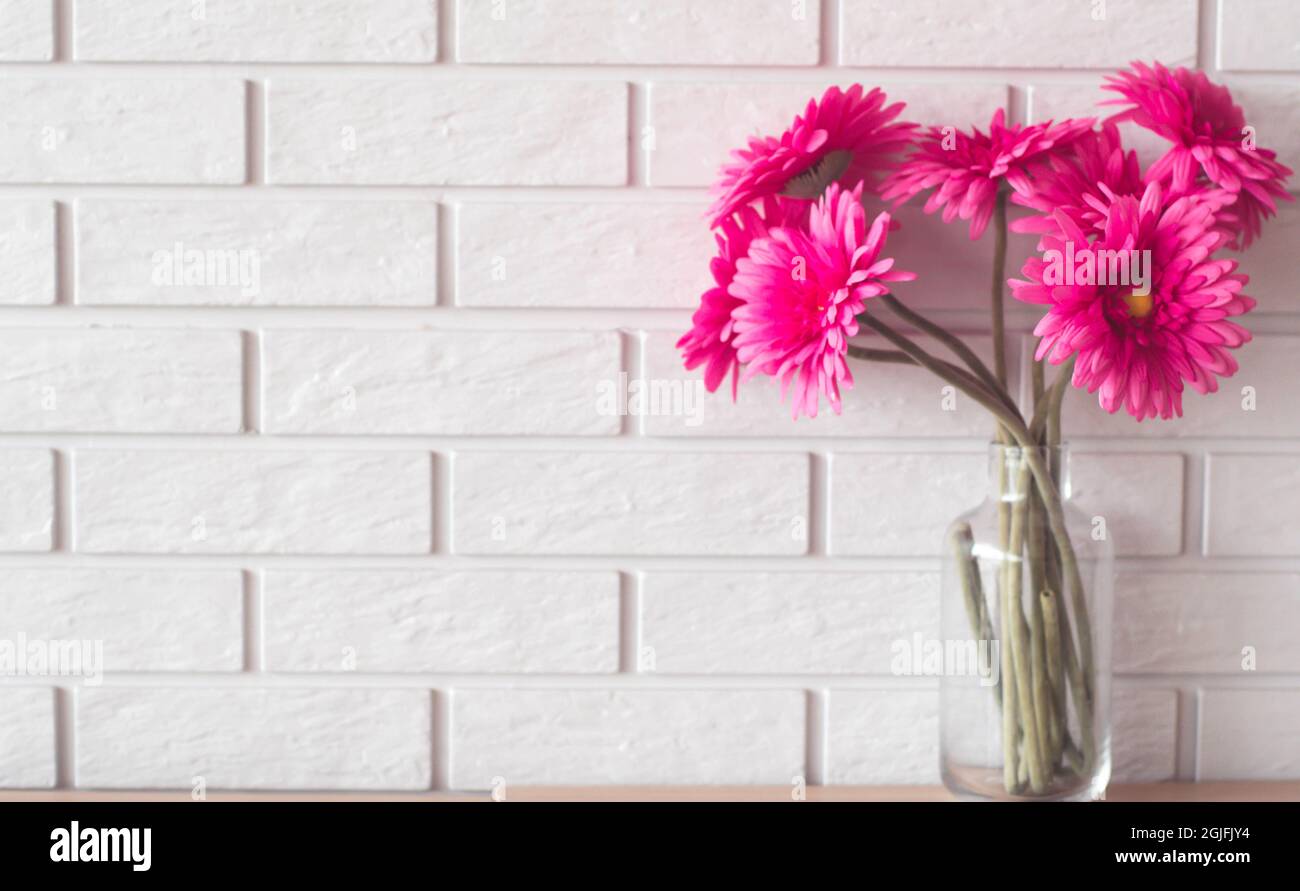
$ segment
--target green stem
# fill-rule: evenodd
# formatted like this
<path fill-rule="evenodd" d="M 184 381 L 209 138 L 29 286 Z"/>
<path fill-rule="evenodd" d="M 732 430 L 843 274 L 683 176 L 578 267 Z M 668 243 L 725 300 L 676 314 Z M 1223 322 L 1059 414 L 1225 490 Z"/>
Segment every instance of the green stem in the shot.
<path fill-rule="evenodd" d="M 1007 242 L 1007 202 L 1008 188 L 999 187 L 997 194 L 992 225 L 995 237 L 991 294 L 992 298 L 992 326 L 995 372 L 998 381 L 1005 387 L 1007 379 L 1007 367 L 1005 337 L 1005 325 L 1003 301 Z"/>
<path fill-rule="evenodd" d="M 849 344 L 847 348 L 847 356 L 864 360 L 898 364 L 916 364 L 910 356 L 900 351 L 869 348 Z"/>
<path fill-rule="evenodd" d="M 858 318 L 863 324 L 879 333 L 922 366 L 956 386 L 994 415 L 1019 446 L 1033 478 L 1043 498 L 1051 533 L 1059 553 L 1065 578 L 1070 587 L 1078 634 L 1078 657 L 1082 665 L 1079 675 L 1083 696 L 1075 695 L 1075 705 L 1080 714 L 1081 729 L 1086 721 L 1090 733 L 1093 702 L 1092 666 L 1093 660 L 1091 632 L 1080 570 L 1065 522 L 1060 494 L 1027 425 L 1018 413 L 1010 410 L 972 376 L 933 356 L 871 314 L 864 314 Z M 1091 747 L 1091 740 L 1084 739 L 1085 750 Z M 1004 700 L 1011 698 L 1004 693 Z"/>
<path fill-rule="evenodd" d="M 1006 392 L 1002 382 L 993 374 L 979 357 L 959 338 L 904 304 L 890 293 L 877 298 L 901 318 L 942 343 L 967 365 L 990 391 L 999 394 Z M 1008 394 L 1007 401 L 1011 402 Z"/>
<path fill-rule="evenodd" d="M 1035 688 L 1031 646 L 1022 611 L 1021 595 L 1024 570 L 1021 556 L 1024 546 L 1030 472 L 1022 450 L 1021 462 L 1015 476 L 1012 496 L 1017 498 L 1012 514 L 1008 549 L 1003 562 L 1003 605 L 1009 614 L 1010 642 L 1021 725 L 1025 740 L 1023 756 L 1027 762 L 1031 790 L 1036 794 L 1043 794 L 1050 776 L 1047 771 L 1045 742 L 1047 725 L 1039 709 L 1043 698 Z"/>
<path fill-rule="evenodd" d="M 970 523 L 961 522 L 953 529 L 950 542 L 957 565 L 968 617 L 977 644 L 994 640 L 992 626 L 980 578 L 978 562 L 974 554 L 974 538 Z M 1000 706 L 1002 700 L 1001 677 L 994 685 L 994 695 Z"/>
<path fill-rule="evenodd" d="M 1000 660 L 1003 695 L 1002 728 L 1004 789 L 1013 795 L 1020 789 L 1017 748 L 1020 722 L 1018 714 L 1019 699 L 1015 676 L 1012 647 L 1010 643 L 1013 639 L 1012 624 L 1012 610 L 1006 585 L 1001 585 L 1000 622 L 1000 639 L 1002 643 L 1000 650 Z"/>

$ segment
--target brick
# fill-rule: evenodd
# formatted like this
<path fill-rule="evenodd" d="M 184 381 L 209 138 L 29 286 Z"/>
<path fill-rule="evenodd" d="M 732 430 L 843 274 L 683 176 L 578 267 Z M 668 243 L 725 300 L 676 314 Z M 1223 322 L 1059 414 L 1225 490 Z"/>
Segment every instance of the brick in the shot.
<path fill-rule="evenodd" d="M 431 786 L 431 701 L 428 691 L 368 689 L 144 688 L 79 689 L 76 693 L 76 785 L 91 788 L 193 788 L 200 777 L 209 789 L 301 789 L 422 790 Z"/>
<path fill-rule="evenodd" d="M 53 454 L 46 450 L 0 450 L 0 551 L 19 552 L 50 551 L 53 541 L 54 487 Z"/>
<path fill-rule="evenodd" d="M 56 785 L 54 690 L 44 687 L 6 686 L 0 689 L 0 708 L 6 716 L 0 724 L 0 788 L 52 788 Z"/>
<path fill-rule="evenodd" d="M 827 743 L 827 783 L 834 785 L 939 784 L 939 697 L 934 690 L 833 690 L 829 695 Z"/>
<path fill-rule="evenodd" d="M 744 146 L 749 135 L 779 135 L 805 108 L 810 98 L 819 97 L 833 82 L 846 89 L 854 82 L 847 76 L 834 81 L 750 84 L 655 82 L 649 88 L 648 106 L 654 150 L 648 156 L 649 181 L 656 186 L 701 186 L 711 184 L 732 149 Z M 976 122 L 985 127 L 995 108 L 1006 105 L 1008 97 L 1006 84 L 964 83 L 934 84 L 898 83 L 880 85 L 892 102 L 904 101 L 907 106 L 899 118 L 929 125 L 951 125 L 964 128 Z"/>
<path fill-rule="evenodd" d="M 456 788 L 487 789 L 504 779 L 507 800 L 511 784 L 788 784 L 794 776 L 804 776 L 805 698 L 802 691 L 738 690 L 668 690 L 456 689 L 452 698 L 452 744 L 451 785 Z"/>
<path fill-rule="evenodd" d="M 688 414 L 649 414 L 644 417 L 645 433 L 654 436 L 914 437 L 990 437 L 994 421 L 987 411 L 930 373 L 915 366 L 848 360 L 854 375 L 854 387 L 842 391 L 843 411 L 837 416 L 824 402 L 817 417 L 792 420 L 789 396 L 782 400 L 780 379 L 760 375 L 740 385 L 737 398 L 733 403 L 730 377 L 713 395 L 703 391 L 703 368 L 686 371 L 676 343 L 683 331 L 650 331 L 645 340 L 643 381 L 669 387 L 695 387 L 699 410 Z M 962 338 L 987 361 L 991 362 L 991 338 L 967 335 Z M 856 343 L 886 349 L 891 345 L 875 335 L 864 335 Z M 933 349 L 933 341 L 919 337 L 916 342 Z"/>
<path fill-rule="evenodd" d="M 463 554 L 640 554 L 691 555 L 804 554 L 807 549 L 809 467 L 807 454 L 546 452 L 461 452 L 454 457 L 452 494 L 454 551 Z"/>
<path fill-rule="evenodd" d="M 82 450 L 75 457 L 75 493 L 77 508 L 77 549 L 92 553 L 196 553 L 411 554 L 428 552 L 431 545 L 431 459 L 426 453 L 392 452 L 214 451 L 138 451 Z"/>
<path fill-rule="evenodd" d="M 1300 500 L 1300 454 L 1213 454 L 1208 457 L 1206 506 L 1205 554 L 1212 556 L 1268 556 L 1291 557 L 1300 551 L 1300 528 L 1291 519 Z"/>
<path fill-rule="evenodd" d="M 269 671 L 496 672 L 610 673 L 618 669 L 619 621 L 619 581 L 616 573 L 493 571 L 460 572 L 370 571 L 268 571 L 264 577 L 265 651 Z"/>
<path fill-rule="evenodd" d="M 340 0 L 320 0 L 306 7 L 293 4 L 251 4 L 237 0 L 206 0 L 198 17 L 192 0 L 75 0 L 75 57 L 87 61 L 147 61 L 405 63 L 430 62 L 436 58 L 437 32 L 437 4 L 428 0 L 388 0 L 379 4 L 358 4 Z"/>
<path fill-rule="evenodd" d="M 976 5 L 958 0 L 917 0 L 901 5 L 887 0 L 850 0 L 843 5 L 840 31 L 842 64 L 878 67 L 1103 68 L 1125 66 L 1134 58 L 1157 58 L 1171 65 L 1195 63 L 1198 33 L 1196 0 L 1110 0 L 1104 4 L 1082 3 L 1071 0 L 994 0 Z"/>
<path fill-rule="evenodd" d="M 1218 7 L 1217 29 L 1218 67 L 1229 70 L 1246 71 L 1300 71 L 1300 8 L 1288 0 L 1220 0 Z"/>
<path fill-rule="evenodd" d="M 521 204 L 463 204 L 458 207 L 456 303 L 467 306 L 514 307 L 608 307 L 691 308 L 712 280 L 708 268 L 715 242 L 708 233 L 703 204 L 664 203 L 646 204 L 569 203 Z"/>
<path fill-rule="evenodd" d="M 262 344 L 264 430 L 275 434 L 431 434 L 614 435 L 621 429 L 621 417 L 598 412 L 599 382 L 616 382 L 621 368 L 620 336 L 615 332 L 337 331 L 265 331 Z"/>
<path fill-rule="evenodd" d="M 102 641 L 103 671 L 239 671 L 243 666 L 242 583 L 239 571 L 200 571 L 12 568 L 0 570 L 0 638 L 23 632 L 29 640 Z"/>
<path fill-rule="evenodd" d="M 236 433 L 242 425 L 242 343 L 238 331 L 107 329 L 11 329 L 0 334 L 0 423 L 5 431 L 22 432 L 53 431 L 171 433 Z"/>
<path fill-rule="evenodd" d="M 1300 168 L 1300 105 L 1300 86 L 1229 82 L 1234 98 L 1244 111 L 1247 125 L 1254 128 L 1256 145 L 1277 151 L 1278 160 L 1294 170 Z M 1287 184 L 1293 189 L 1297 186 L 1292 177 Z"/>
<path fill-rule="evenodd" d="M 1261 237 L 1242 253 L 1225 252 L 1222 256 L 1239 261 L 1238 271 L 1248 275 L 1250 279 L 1245 291 L 1259 301 L 1256 313 L 1300 313 L 1300 255 L 1293 247 L 1300 242 L 1300 202 L 1280 202 L 1277 216 L 1265 222 Z M 1257 335 L 1255 341 L 1237 353 L 1238 360 L 1248 359 L 1251 353 L 1260 350 L 1265 337 Z M 1246 321 L 1247 327 L 1254 327 L 1248 316 Z"/>
<path fill-rule="evenodd" d="M 136 79 L 13 77 L 0 81 L 0 107 L 6 110 L 0 125 L 0 182 L 167 184 L 237 184 L 245 180 L 245 82 L 232 78 Z"/>
<path fill-rule="evenodd" d="M 1105 518 L 1107 535 L 1114 541 L 1116 556 L 1174 556 L 1181 553 L 1184 479 L 1184 460 L 1181 454 L 1153 453 L 1075 453 L 1070 460 L 1070 479 L 1073 506 L 1089 518 Z"/>
<path fill-rule="evenodd" d="M 1200 736 L 1198 752 L 1197 779 L 1201 781 L 1224 780 L 1294 780 L 1300 778 L 1300 689 L 1282 688 L 1278 689 L 1204 689 L 1200 695 Z"/>
<path fill-rule="evenodd" d="M 712 572 L 648 572 L 641 583 L 641 669 L 663 674 L 891 674 L 892 644 L 918 633 L 935 638 L 939 632 L 937 576 L 925 572 L 806 572 L 802 573 Z M 652 666 L 646 666 L 646 652 L 654 654 Z"/>
<path fill-rule="evenodd" d="M 985 455 L 966 453 L 924 454 L 839 452 L 831 457 L 831 508 L 830 537 L 831 551 L 838 556 L 934 556 L 943 553 L 944 531 L 957 516 L 979 505 L 988 491 Z"/>
<path fill-rule="evenodd" d="M 0 0 L 0 62 L 47 62 L 53 60 L 54 42 L 54 16 L 52 0 Z"/>
<path fill-rule="evenodd" d="M 507 3 L 457 0 L 457 59 L 466 63 L 662 64 L 669 65 L 812 65 L 818 62 L 820 20 L 818 3 L 793 3 L 788 0 L 622 0 L 513 0 Z"/>
<path fill-rule="evenodd" d="M 1240 674 L 1244 669 L 1246 647 L 1255 661 L 1253 670 L 1268 672 L 1300 672 L 1300 575 L 1251 572 L 1208 572 L 1180 573 L 1135 572 L 1122 574 L 1116 584 L 1115 670 L 1121 672 L 1162 673 Z"/>
<path fill-rule="evenodd" d="M 437 303 L 437 207 L 424 201 L 357 202 L 347 201 L 263 201 L 225 202 L 82 200 L 77 203 L 77 296 L 80 303 L 108 305 L 152 304 L 156 305 L 427 306 Z"/>
<path fill-rule="evenodd" d="M 0 202 L 0 304 L 49 305 L 56 301 L 56 286 L 55 212 L 53 203 L 41 201 Z"/>
<path fill-rule="evenodd" d="M 1112 699 L 1112 782 L 1139 783 L 1170 781 L 1176 778 L 1178 710 L 1178 693 L 1174 690 L 1135 688 L 1121 688 L 1114 691 Z"/>
<path fill-rule="evenodd" d="M 390 80 L 270 80 L 267 92 L 267 179 L 274 184 L 549 185 L 624 185 L 627 179 L 627 84 L 621 83 Z"/>
<path fill-rule="evenodd" d="M 1300 338 L 1277 335 L 1260 335 L 1232 353 L 1240 367 L 1235 376 L 1220 380 L 1218 392 L 1201 395 L 1187 387 L 1183 395 L 1183 417 L 1166 420 L 1152 419 L 1137 422 L 1123 409 L 1111 416 L 1100 408 L 1096 395 L 1081 391 L 1068 391 L 1064 402 L 1063 429 L 1075 436 L 1179 439 L 1185 437 L 1266 438 L 1294 438 L 1300 435 L 1300 414 L 1294 410 L 1289 383 L 1300 377 Z M 1031 356 L 1034 347 L 1027 343 L 1024 348 Z"/>

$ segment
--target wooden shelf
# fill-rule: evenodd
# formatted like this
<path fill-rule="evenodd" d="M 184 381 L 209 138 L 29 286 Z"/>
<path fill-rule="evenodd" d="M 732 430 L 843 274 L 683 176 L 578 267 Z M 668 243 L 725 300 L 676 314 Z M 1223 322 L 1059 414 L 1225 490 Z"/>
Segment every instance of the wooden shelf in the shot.
<path fill-rule="evenodd" d="M 506 800 L 525 802 L 618 802 L 623 801 L 792 802 L 790 786 L 520 786 L 507 788 Z M 1111 802 L 1300 801 L 1300 781 L 1273 782 L 1237 782 L 1126 784 L 1112 786 L 1106 798 Z M 486 793 L 427 792 L 418 793 L 220 792 L 208 794 L 207 801 L 322 801 L 449 802 L 488 802 L 492 798 Z M 807 801 L 871 802 L 946 801 L 956 800 L 940 786 L 827 786 L 807 788 Z M 35 801 L 77 802 L 104 801 L 191 801 L 189 791 L 16 790 L 0 791 L 0 802 Z"/>

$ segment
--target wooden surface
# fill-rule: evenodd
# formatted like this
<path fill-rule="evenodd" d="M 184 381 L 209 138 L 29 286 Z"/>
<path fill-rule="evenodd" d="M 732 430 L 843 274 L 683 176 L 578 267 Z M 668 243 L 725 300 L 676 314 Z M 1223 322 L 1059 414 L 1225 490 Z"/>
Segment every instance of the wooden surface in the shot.
<path fill-rule="evenodd" d="M 781 802 L 792 801 L 790 786 L 643 786 L 533 787 L 519 786 L 506 789 L 506 801 L 580 801 L 587 802 L 650 801 Z M 1300 801 L 1300 781 L 1280 782 L 1239 782 L 1137 784 L 1111 786 L 1107 801 L 1197 802 L 1210 801 Z M 297 801 L 486 802 L 492 800 L 487 793 L 265 793 L 211 792 L 207 801 Z M 807 788 L 807 801 L 851 802 L 951 801 L 956 800 L 940 786 L 835 786 Z M 0 802 L 31 801 L 191 801 L 189 791 L 140 792 L 64 790 L 0 791 Z"/>

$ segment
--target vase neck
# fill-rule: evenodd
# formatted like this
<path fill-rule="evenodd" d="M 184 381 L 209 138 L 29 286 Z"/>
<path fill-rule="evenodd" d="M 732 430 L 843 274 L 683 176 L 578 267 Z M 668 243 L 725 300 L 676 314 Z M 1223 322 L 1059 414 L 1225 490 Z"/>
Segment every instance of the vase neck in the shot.
<path fill-rule="evenodd" d="M 1051 473 L 1063 501 L 1070 498 L 1070 465 L 1068 444 L 1038 447 L 1029 449 L 992 443 L 989 447 L 988 481 L 990 494 L 994 500 L 1009 501 L 1022 500 L 1033 487 L 1032 465 L 1036 462 Z"/>

